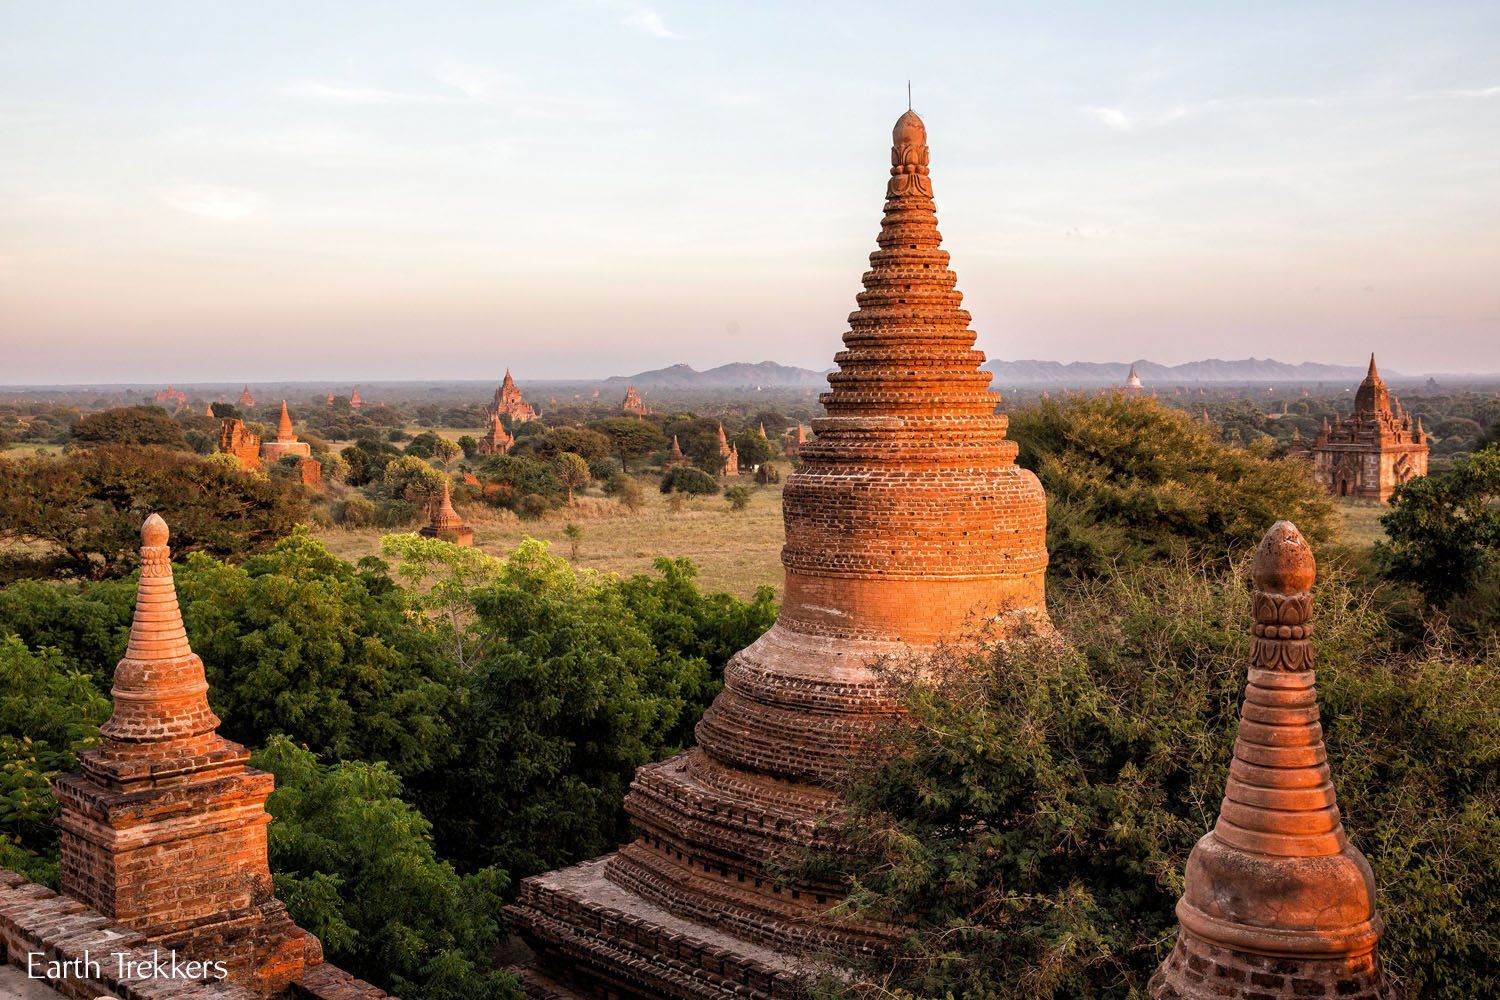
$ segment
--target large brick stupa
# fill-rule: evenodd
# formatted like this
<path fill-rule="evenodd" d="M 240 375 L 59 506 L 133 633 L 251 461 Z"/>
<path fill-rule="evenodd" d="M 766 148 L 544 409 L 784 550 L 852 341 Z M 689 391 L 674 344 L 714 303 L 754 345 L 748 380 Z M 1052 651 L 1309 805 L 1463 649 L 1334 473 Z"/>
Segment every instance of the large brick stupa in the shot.
<path fill-rule="evenodd" d="M 786 587 L 783 606 L 775 626 L 727 664 L 724 690 L 699 722 L 696 749 L 639 770 L 625 803 L 640 837 L 610 856 L 526 880 L 512 914 L 538 955 L 525 977 L 532 997 L 788 997 L 802 992 L 811 957 L 830 950 L 879 949 L 895 934 L 889 926 L 835 919 L 827 912 L 844 894 L 840 883 L 782 882 L 770 872 L 824 837 L 818 822 L 840 807 L 835 787 L 870 728 L 896 710 L 894 689 L 875 665 L 987 626 L 1003 634 L 1023 620 L 1044 620 L 1045 499 L 1036 477 L 1019 467 L 979 352 L 936 226 L 925 126 L 909 111 L 896 122 L 882 229 L 823 406 L 784 493 Z"/>

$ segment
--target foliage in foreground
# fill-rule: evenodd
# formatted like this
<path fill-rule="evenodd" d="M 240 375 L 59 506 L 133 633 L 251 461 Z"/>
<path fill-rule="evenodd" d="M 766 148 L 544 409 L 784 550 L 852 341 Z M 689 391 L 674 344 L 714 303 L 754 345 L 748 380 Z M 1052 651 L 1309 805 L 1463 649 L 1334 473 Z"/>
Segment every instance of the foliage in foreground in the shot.
<path fill-rule="evenodd" d="M 1111 565 L 1131 566 L 1180 557 L 1217 565 L 1256 545 L 1267 525 L 1282 517 L 1294 521 L 1315 544 L 1331 531 L 1332 506 L 1297 462 L 1218 443 L 1211 430 L 1183 412 L 1148 399 L 1114 395 L 1043 401 L 1011 412 L 1009 437 L 1020 444 L 1019 463 L 1037 473 L 1048 495 L 1048 546 L 1054 576 L 1086 576 L 1104 573 Z"/>
<path fill-rule="evenodd" d="M 936 682 L 909 686 L 906 721 L 888 730 L 851 778 L 852 818 L 845 833 L 857 847 L 857 861 L 820 857 L 813 864 L 853 873 L 852 911 L 913 922 L 893 966 L 868 969 L 886 987 L 928 997 L 1123 997 L 1137 995 L 1172 942 L 1187 852 L 1214 821 L 1223 790 L 1248 663 L 1250 613 L 1244 580 L 1155 567 L 1078 584 L 1053 598 L 1063 643 L 1037 637 L 949 664 Z M 1320 697 L 1333 775 L 1348 831 L 1373 864 L 1388 930 L 1382 948 L 1389 972 L 1413 995 L 1454 999 L 1500 994 L 1500 657 L 1479 662 L 1455 656 L 1439 636 L 1413 653 L 1372 605 L 1326 570 L 1316 593 Z"/>
<path fill-rule="evenodd" d="M 251 765 L 274 773 L 277 785 L 266 806 L 275 819 L 267 833 L 276 891 L 298 924 L 318 936 L 330 961 L 409 1000 L 507 1000 L 521 996 L 511 975 L 493 968 L 491 953 L 502 933 L 499 918 L 507 877 L 492 867 L 462 876 L 434 853 L 429 822 L 401 798 L 401 780 L 385 766 L 354 761 L 321 767 L 315 755 L 281 736 L 253 755 Z"/>

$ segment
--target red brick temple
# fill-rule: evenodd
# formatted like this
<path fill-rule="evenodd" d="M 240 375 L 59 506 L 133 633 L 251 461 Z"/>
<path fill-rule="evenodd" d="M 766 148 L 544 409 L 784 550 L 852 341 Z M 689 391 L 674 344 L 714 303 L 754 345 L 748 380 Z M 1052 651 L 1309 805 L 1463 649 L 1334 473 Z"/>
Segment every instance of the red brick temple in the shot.
<path fill-rule="evenodd" d="M 669 469 L 689 465 L 690 461 L 680 448 L 678 436 L 673 434 L 672 443 L 666 457 L 663 462 L 663 469 Z"/>
<path fill-rule="evenodd" d="M 533 406 L 525 401 L 521 392 L 512 378 L 511 371 L 507 368 L 501 384 L 497 389 L 491 402 L 486 408 L 486 419 L 492 419 L 503 414 L 509 417 L 513 424 L 528 422 L 536 418 L 537 414 Z"/>
<path fill-rule="evenodd" d="M 720 469 L 719 474 L 724 477 L 739 476 L 739 467 L 737 447 L 728 441 L 723 425 L 720 423 L 718 427 L 718 449 L 720 461 Z"/>
<path fill-rule="evenodd" d="M 1253 642 L 1248 681 L 1225 794 L 1216 824 L 1195 846 L 1186 867 L 1184 893 L 1178 904 L 1179 933 L 1175 948 L 1150 982 L 1152 1000 L 1275 1000 L 1286 997 L 1386 1000 L 1393 995 L 1383 976 L 1377 948 L 1382 931 L 1371 868 L 1344 831 L 1323 743 L 1310 641 L 1315 560 L 1308 544 L 1293 525 L 1283 520 L 1269 529 L 1253 563 Z"/>
<path fill-rule="evenodd" d="M 238 400 L 239 406 L 249 409 L 255 407 L 255 400 L 247 384 L 243 388 Z"/>
<path fill-rule="evenodd" d="M 514 443 L 514 438 L 505 431 L 499 414 L 489 414 L 486 432 L 478 439 L 477 452 L 481 454 L 506 454 Z"/>
<path fill-rule="evenodd" d="M 1417 476 L 1427 475 L 1429 446 L 1420 420 L 1401 412 L 1399 401 L 1393 406 L 1387 387 L 1379 373 L 1372 353 L 1367 374 L 1357 390 L 1353 415 L 1348 419 L 1336 419 L 1331 425 L 1326 421 L 1312 448 L 1314 478 L 1331 496 L 1386 501 L 1396 487 Z"/>
<path fill-rule="evenodd" d="M 240 418 L 221 418 L 218 451 L 235 456 L 245 468 L 258 470 L 263 468 L 260 456 L 262 443 L 260 436 L 250 431 Z"/>
<path fill-rule="evenodd" d="M 986 623 L 1002 636 L 1023 620 L 1044 620 L 1045 498 L 1036 477 L 1018 467 L 994 393 L 936 227 L 925 127 L 912 111 L 896 122 L 883 224 L 824 404 L 784 494 L 785 599 L 775 626 L 726 666 L 725 687 L 698 725 L 696 749 L 639 770 L 625 803 L 640 836 L 615 854 L 524 881 L 511 915 L 537 954 L 525 975 L 531 997 L 772 998 L 798 996 L 810 975 L 810 957 L 829 948 L 880 950 L 897 932 L 889 926 L 833 918 L 828 912 L 845 891 L 838 882 L 783 882 L 769 874 L 775 864 L 823 840 L 818 821 L 840 809 L 835 786 L 866 734 L 895 711 L 895 690 L 871 664 L 883 657 L 910 655 Z"/>
<path fill-rule="evenodd" d="M 626 394 L 621 405 L 621 411 L 624 415 L 640 417 L 650 415 L 652 411 L 633 385 L 628 385 Z"/>

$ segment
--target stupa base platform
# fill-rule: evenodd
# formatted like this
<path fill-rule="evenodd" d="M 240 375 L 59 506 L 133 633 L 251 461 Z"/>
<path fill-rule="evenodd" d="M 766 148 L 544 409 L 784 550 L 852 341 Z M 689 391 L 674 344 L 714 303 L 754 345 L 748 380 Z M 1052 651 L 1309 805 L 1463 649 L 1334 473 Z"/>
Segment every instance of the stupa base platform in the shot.
<path fill-rule="evenodd" d="M 682 1000 L 749 998 L 756 1000 L 790 1000 L 806 996 L 806 986 L 817 970 L 809 960 L 681 918 L 611 882 L 606 873 L 614 854 L 523 881 L 517 902 L 508 909 L 512 922 L 520 927 L 537 956 L 537 968 L 519 970 L 528 996 L 540 1000 L 572 1000 L 576 997 L 609 997 Z"/>

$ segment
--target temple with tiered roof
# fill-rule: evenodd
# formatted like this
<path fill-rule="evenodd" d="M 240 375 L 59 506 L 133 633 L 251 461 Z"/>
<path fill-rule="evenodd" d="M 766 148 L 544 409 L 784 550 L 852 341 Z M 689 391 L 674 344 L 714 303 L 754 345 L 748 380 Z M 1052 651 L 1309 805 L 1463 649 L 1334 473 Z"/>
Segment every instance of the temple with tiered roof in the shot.
<path fill-rule="evenodd" d="M 774 627 L 727 664 L 724 689 L 697 726 L 698 747 L 638 771 L 625 803 L 639 837 L 612 855 L 524 881 L 511 915 L 537 954 L 524 976 L 532 997 L 769 998 L 797 996 L 804 988 L 820 952 L 881 951 L 899 933 L 894 927 L 831 915 L 845 888 L 836 881 L 786 880 L 771 873 L 777 864 L 826 839 L 819 821 L 840 811 L 836 787 L 855 748 L 896 710 L 896 690 L 875 665 L 884 658 L 908 656 L 983 627 L 1002 636 L 1022 622 L 1045 623 L 1045 497 L 1035 476 L 1018 467 L 997 402 L 936 227 L 925 126 L 909 111 L 896 122 L 883 225 L 823 406 L 784 493 L 785 600 Z"/>
<path fill-rule="evenodd" d="M 1332 496 L 1386 502 L 1397 487 L 1428 471 L 1429 444 L 1419 416 L 1415 419 L 1402 411 L 1399 401 L 1393 403 L 1384 380 L 1379 376 L 1373 352 L 1367 374 L 1357 390 L 1352 417 L 1326 421 L 1311 449 L 1314 479 Z"/>
<path fill-rule="evenodd" d="M 501 384 L 497 389 L 491 402 L 486 408 L 486 419 L 490 420 L 503 415 L 509 418 L 513 424 L 528 422 L 536 418 L 538 414 L 533 406 L 525 401 L 521 392 L 512 377 L 511 371 L 507 368 Z"/>

